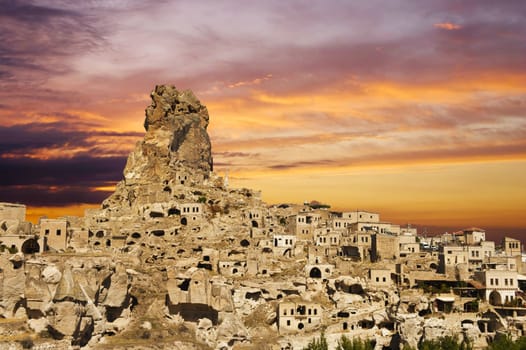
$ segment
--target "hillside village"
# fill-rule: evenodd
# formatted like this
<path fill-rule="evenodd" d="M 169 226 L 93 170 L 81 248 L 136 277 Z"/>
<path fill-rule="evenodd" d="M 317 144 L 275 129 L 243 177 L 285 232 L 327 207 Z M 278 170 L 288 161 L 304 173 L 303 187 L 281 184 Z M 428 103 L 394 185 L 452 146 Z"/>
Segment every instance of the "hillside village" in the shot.
<path fill-rule="evenodd" d="M 521 241 L 508 237 L 499 242 L 486 240 L 485 230 L 475 227 L 431 237 L 421 236 L 415 228 L 382 221 L 379 213 L 362 210 L 336 212 L 319 202 L 267 205 L 256 190 L 230 188 L 228 179 L 213 172 L 211 145 L 206 129 L 209 121 L 207 110 L 192 93 L 162 85 L 152 91 L 152 103 L 146 110 L 145 137 L 130 155 L 121 181 L 99 209 L 88 209 L 83 217 L 42 218 L 34 225 L 26 221 L 26 206 L 0 202 L 0 348 L 43 348 L 66 349 L 154 348 L 180 349 L 302 349 L 311 338 L 323 332 L 332 345 L 343 335 L 373 340 L 376 349 L 398 349 L 406 344 L 416 348 L 419 342 L 453 334 L 471 341 L 475 348 L 485 348 L 498 333 L 506 333 L 513 337 L 526 336 L 526 266 Z"/>

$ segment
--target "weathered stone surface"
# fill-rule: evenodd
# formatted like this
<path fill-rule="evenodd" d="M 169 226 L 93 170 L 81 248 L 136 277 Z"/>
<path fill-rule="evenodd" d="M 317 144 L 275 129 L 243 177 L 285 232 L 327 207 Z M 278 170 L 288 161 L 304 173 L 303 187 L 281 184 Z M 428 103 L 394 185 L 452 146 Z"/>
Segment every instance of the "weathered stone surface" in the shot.
<path fill-rule="evenodd" d="M 25 296 L 25 275 L 22 261 L 20 261 L 20 257 L 16 255 L 8 259 L 4 256 L 0 256 L 0 265 L 3 269 L 0 281 L 1 286 L 0 293 L 0 303 L 2 314 L 6 317 L 11 317 L 16 312 L 15 308 L 18 302 L 22 300 Z"/>
<path fill-rule="evenodd" d="M 50 326 L 54 331 L 63 336 L 72 336 L 78 328 L 82 318 L 81 315 L 83 312 L 83 308 L 80 304 L 70 301 L 62 301 L 64 302 L 55 303 L 52 309 L 52 314 L 47 318 L 50 322 Z"/>
<path fill-rule="evenodd" d="M 211 144 L 206 130 L 209 120 L 207 109 L 200 102 L 191 91 L 187 90 L 180 92 L 173 86 L 162 85 L 156 87 L 151 95 L 152 103 L 146 110 L 145 128 L 147 132 L 145 142 L 153 141 L 169 152 L 172 161 L 181 162 L 190 167 L 208 172 L 212 170 Z"/>
<path fill-rule="evenodd" d="M 47 330 L 47 328 L 49 324 L 49 322 L 47 318 L 42 317 L 42 318 L 28 320 L 28 324 L 31 329 L 36 333 L 40 333 Z"/>
<path fill-rule="evenodd" d="M 62 275 L 60 271 L 56 266 L 52 265 L 47 265 L 43 270 L 41 275 L 42 279 L 45 283 L 54 284 L 59 283 L 61 279 Z"/>
<path fill-rule="evenodd" d="M 74 277 L 70 266 L 68 265 L 63 272 L 61 279 L 59 283 L 53 299 L 56 301 L 68 300 L 87 301 L 80 287 L 78 281 Z"/>
<path fill-rule="evenodd" d="M 119 272 L 112 275 L 110 281 L 110 285 L 108 290 L 106 294 L 106 297 L 102 303 L 107 306 L 112 307 L 119 307 L 123 306 L 128 294 L 128 275 L 124 272 Z"/>
<path fill-rule="evenodd" d="M 420 317 L 411 313 L 410 315 L 399 315 L 400 325 L 399 331 L 402 341 L 406 344 L 413 348 L 418 348 L 418 344 L 423 334 L 423 326 L 424 320 Z"/>

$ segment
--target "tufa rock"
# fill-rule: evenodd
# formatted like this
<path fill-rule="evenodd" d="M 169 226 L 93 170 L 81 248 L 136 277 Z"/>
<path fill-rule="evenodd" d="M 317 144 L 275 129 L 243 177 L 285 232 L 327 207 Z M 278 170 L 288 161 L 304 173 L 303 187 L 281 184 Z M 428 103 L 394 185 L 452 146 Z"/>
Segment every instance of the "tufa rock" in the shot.
<path fill-rule="evenodd" d="M 180 92 L 174 86 L 158 85 L 151 94 L 152 102 L 146 109 L 146 117 L 144 123 L 146 133 L 143 140 L 138 142 L 134 150 L 129 156 L 123 174 L 125 179 L 117 185 L 115 193 L 103 202 L 103 208 L 133 208 L 140 203 L 150 203 L 162 201 L 163 188 L 167 185 L 181 184 L 180 180 L 176 180 L 191 174 L 194 179 L 207 179 L 213 169 L 213 163 L 210 139 L 207 132 L 209 117 L 207 109 L 200 102 L 191 91 L 187 90 Z"/>
<path fill-rule="evenodd" d="M 210 139 L 206 130 L 209 122 L 208 110 L 200 102 L 190 90 L 179 92 L 174 86 L 158 85 L 151 94 L 152 102 L 146 109 L 146 116 L 144 125 L 147 132 L 141 145 L 144 151 L 153 151 L 154 155 L 171 165 L 182 164 L 190 168 L 208 173 L 213 170 Z M 125 170 L 125 176 L 128 165 Z M 156 157 L 148 157 L 152 159 Z"/>

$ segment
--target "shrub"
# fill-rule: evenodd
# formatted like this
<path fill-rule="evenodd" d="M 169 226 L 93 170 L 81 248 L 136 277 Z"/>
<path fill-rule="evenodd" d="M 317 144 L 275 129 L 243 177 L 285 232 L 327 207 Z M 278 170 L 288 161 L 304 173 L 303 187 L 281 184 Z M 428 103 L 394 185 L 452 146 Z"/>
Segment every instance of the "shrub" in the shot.
<path fill-rule="evenodd" d="M 328 350 L 328 344 L 324 334 L 322 333 L 320 337 L 319 338 L 315 338 L 302 350 Z"/>
<path fill-rule="evenodd" d="M 364 340 L 359 339 L 361 338 L 353 338 L 352 340 L 346 337 L 347 336 L 342 336 L 337 345 L 336 350 L 373 350 L 373 347 L 370 341 Z"/>

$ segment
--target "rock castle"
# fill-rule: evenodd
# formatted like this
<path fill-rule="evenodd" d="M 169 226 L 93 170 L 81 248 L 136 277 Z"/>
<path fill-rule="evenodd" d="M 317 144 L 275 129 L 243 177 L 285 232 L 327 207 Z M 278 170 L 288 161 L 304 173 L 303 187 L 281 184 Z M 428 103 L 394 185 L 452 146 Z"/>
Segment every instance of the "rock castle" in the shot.
<path fill-rule="evenodd" d="M 420 342 L 450 335 L 469 340 L 477 348 L 484 348 L 499 331 L 520 337 L 526 328 L 525 288 L 526 278 L 523 274 L 522 247 L 518 240 L 505 238 L 500 247 L 486 240 L 483 229 L 473 228 L 432 238 L 419 236 L 415 228 L 381 222 L 379 214 L 365 211 L 333 212 L 319 203 L 267 205 L 261 201 L 260 193 L 249 189 L 230 189 L 227 180 L 214 173 L 210 139 L 206 130 L 209 122 L 208 111 L 191 92 L 162 85 L 151 93 L 152 103 L 146 110 L 145 135 L 129 156 L 123 175 L 113 194 L 103 202 L 100 209 L 87 210 L 84 217 L 42 218 L 36 226 L 25 221 L 25 206 L 0 202 L 0 349 L 34 348 L 39 349 L 302 349 L 311 338 L 324 332 L 332 347 L 342 335 L 370 340 L 377 349 L 398 349 L 406 345 L 416 348 Z"/>

